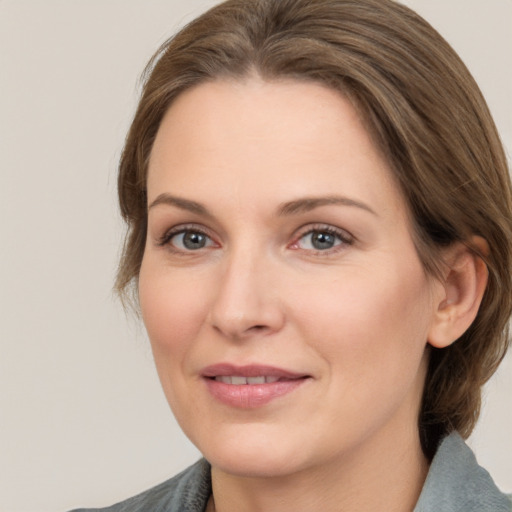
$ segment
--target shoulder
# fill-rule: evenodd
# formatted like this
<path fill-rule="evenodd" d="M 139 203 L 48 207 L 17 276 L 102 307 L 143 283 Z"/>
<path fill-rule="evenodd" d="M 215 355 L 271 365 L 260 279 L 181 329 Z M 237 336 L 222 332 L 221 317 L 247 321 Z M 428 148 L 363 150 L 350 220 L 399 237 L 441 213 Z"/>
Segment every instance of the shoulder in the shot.
<path fill-rule="evenodd" d="M 433 460 L 419 500 L 413 512 L 437 512 L 441 510 L 445 512 L 512 512 L 512 504 L 509 497 L 500 491 L 487 471 L 479 465 L 474 454 L 458 433 L 454 432 L 445 438 L 440 444 Z"/>
<path fill-rule="evenodd" d="M 71 512 L 203 512 L 211 492 L 210 467 L 206 460 L 202 459 L 174 477 L 148 490 L 117 504 L 102 509 L 77 509 Z"/>

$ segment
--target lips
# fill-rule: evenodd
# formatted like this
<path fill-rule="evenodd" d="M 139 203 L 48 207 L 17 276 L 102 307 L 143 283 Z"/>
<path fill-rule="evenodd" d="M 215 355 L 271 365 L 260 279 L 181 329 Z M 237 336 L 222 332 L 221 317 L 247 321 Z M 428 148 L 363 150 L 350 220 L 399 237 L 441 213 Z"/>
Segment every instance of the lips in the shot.
<path fill-rule="evenodd" d="M 238 366 L 227 364 L 218 364 L 204 368 L 201 374 L 211 395 L 221 402 L 232 407 L 247 409 L 261 407 L 278 398 L 288 394 L 297 389 L 310 379 L 309 375 L 301 374 L 274 367 L 258 365 Z"/>
<path fill-rule="evenodd" d="M 216 376 L 215 379 L 218 382 L 222 382 L 226 384 L 239 385 L 246 385 L 265 384 L 277 382 L 280 378 L 273 376 L 265 376 L 247 377 L 235 375 L 231 376 Z"/>

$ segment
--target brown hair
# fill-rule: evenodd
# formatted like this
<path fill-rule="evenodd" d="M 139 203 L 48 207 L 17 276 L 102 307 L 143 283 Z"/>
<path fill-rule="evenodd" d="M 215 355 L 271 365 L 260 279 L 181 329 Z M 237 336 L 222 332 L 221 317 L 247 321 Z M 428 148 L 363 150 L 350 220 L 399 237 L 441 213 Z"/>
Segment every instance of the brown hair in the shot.
<path fill-rule="evenodd" d="M 412 214 L 416 247 L 427 272 L 437 275 L 441 248 L 457 241 L 467 243 L 472 235 L 480 235 L 489 242 L 490 256 L 481 255 L 489 268 L 489 282 L 476 320 L 458 341 L 445 349 L 432 349 L 419 422 L 424 452 L 431 456 L 441 436 L 455 428 L 465 437 L 472 431 L 480 410 L 481 386 L 489 379 L 505 354 L 508 344 L 507 323 L 511 313 L 512 211 L 511 186 L 504 152 L 486 103 L 470 73 L 453 50 L 431 26 L 411 10 L 391 0 L 228 0 L 199 17 L 161 47 L 147 66 L 142 94 L 121 158 L 118 183 L 121 212 L 129 227 L 116 281 L 116 288 L 125 299 L 128 290 L 136 291 L 137 279 L 144 251 L 147 217 L 146 181 L 149 156 L 164 113 L 181 92 L 200 83 L 222 77 L 240 79 L 255 71 L 267 81 L 283 77 L 319 81 L 351 98 L 364 117 L 372 134 L 391 165 Z"/>

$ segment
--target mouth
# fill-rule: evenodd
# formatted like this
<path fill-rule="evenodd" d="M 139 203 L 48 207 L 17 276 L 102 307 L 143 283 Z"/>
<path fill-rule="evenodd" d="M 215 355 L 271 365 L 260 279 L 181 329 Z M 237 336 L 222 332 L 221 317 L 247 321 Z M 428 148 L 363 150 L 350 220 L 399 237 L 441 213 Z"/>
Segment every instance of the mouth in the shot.
<path fill-rule="evenodd" d="M 312 379 L 310 375 L 297 373 L 279 368 L 259 365 L 239 366 L 228 364 L 219 364 L 204 368 L 201 374 L 211 395 L 221 402 L 232 407 L 246 409 L 261 407 L 276 399 L 294 391 L 307 381 Z"/>
<path fill-rule="evenodd" d="M 215 381 L 233 385 L 248 385 L 267 384 L 271 384 L 279 381 L 280 378 L 273 376 L 260 376 L 252 377 L 238 376 L 232 375 L 234 376 L 220 376 L 212 377 Z"/>

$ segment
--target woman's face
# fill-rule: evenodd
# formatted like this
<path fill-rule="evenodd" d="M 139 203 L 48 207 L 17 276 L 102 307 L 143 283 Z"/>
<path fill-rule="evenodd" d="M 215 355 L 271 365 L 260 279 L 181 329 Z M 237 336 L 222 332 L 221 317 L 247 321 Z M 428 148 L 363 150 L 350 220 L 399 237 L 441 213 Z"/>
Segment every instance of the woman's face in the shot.
<path fill-rule="evenodd" d="M 366 450 L 376 453 L 417 435 L 417 420 L 426 367 L 425 349 L 436 306 L 437 283 L 426 277 L 412 241 L 406 207 L 389 169 L 350 103 L 336 92 L 317 84 L 294 81 L 265 82 L 253 77 L 244 82 L 218 81 L 201 85 L 180 95 L 161 123 L 150 160 L 148 182 L 148 236 L 139 281 L 141 307 L 164 392 L 184 432 L 215 467 L 232 474 L 260 476 L 285 475 L 331 462 L 342 462 Z"/>

